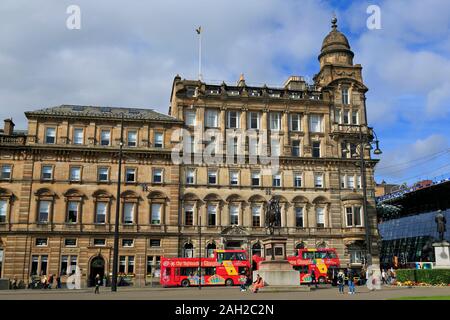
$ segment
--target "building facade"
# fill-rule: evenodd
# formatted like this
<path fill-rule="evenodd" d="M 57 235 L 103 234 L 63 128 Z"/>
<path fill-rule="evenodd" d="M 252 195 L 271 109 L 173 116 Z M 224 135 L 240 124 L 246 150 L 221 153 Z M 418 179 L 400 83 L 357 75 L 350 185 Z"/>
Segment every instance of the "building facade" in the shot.
<path fill-rule="evenodd" d="M 80 267 L 84 285 L 98 273 L 111 273 L 114 217 L 117 204 L 121 213 L 120 232 L 119 272 L 136 284 L 148 283 L 160 256 L 206 256 L 217 248 L 244 248 L 251 254 L 261 254 L 261 240 L 268 236 L 264 224 L 266 206 L 271 199 L 279 199 L 282 210 L 278 233 L 288 238 L 288 252 L 303 247 L 336 247 L 343 264 L 361 268 L 365 254 L 365 231 L 370 232 L 375 263 L 378 255 L 374 171 L 377 160 L 372 159 L 370 150 L 357 148 L 361 135 L 373 140 L 373 133 L 367 122 L 365 94 L 368 90 L 362 81 L 362 66 L 353 62 L 353 53 L 347 40 L 333 20 L 332 31 L 325 37 L 319 57 L 320 71 L 314 78 L 314 84 L 308 84 L 299 76 L 290 77 L 282 87 L 258 87 L 247 85 L 243 75 L 236 85 L 217 85 L 174 77 L 169 115 L 160 114 L 152 110 L 65 105 L 26 113 L 29 123 L 27 133 L 14 132 L 12 121 L 7 121 L 1 137 L 0 229 L 3 277 L 29 280 L 33 274 L 64 274 L 70 265 Z M 368 198 L 368 222 L 364 218 L 360 168 L 356 165 L 359 152 L 364 152 Z M 118 153 L 122 124 L 121 113 L 124 113 L 124 160 L 121 193 L 117 196 Z"/>

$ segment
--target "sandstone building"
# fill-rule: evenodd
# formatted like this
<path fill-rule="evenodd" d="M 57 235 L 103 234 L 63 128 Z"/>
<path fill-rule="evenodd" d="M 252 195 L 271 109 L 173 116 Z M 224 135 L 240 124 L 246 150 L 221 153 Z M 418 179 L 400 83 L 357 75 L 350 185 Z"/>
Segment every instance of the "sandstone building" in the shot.
<path fill-rule="evenodd" d="M 112 252 L 115 209 L 118 204 L 121 212 L 120 232 L 119 272 L 136 284 L 148 283 L 160 256 L 190 256 L 207 255 L 216 248 L 245 248 L 250 254 L 261 253 L 261 240 L 268 234 L 264 227 L 265 208 L 269 200 L 277 197 L 282 207 L 281 224 L 278 233 L 288 237 L 288 248 L 291 252 L 300 247 L 335 247 L 344 265 L 362 266 L 365 247 L 365 231 L 368 226 L 376 262 L 378 241 L 374 195 L 374 170 L 377 160 L 371 159 L 370 150 L 363 149 L 366 165 L 369 222 L 364 220 L 360 168 L 356 165 L 357 141 L 360 130 L 365 137 L 372 138 L 373 133 L 367 122 L 365 94 L 368 90 L 362 81 L 362 66 L 353 62 L 353 54 L 347 39 L 333 23 L 331 32 L 325 37 L 319 57 L 320 69 L 312 84 L 307 84 L 301 76 L 291 76 L 282 87 L 258 87 L 247 85 L 243 75 L 236 85 L 225 84 L 217 85 L 174 77 L 169 116 L 147 109 L 119 108 L 64 105 L 26 113 L 28 120 L 28 131 L 16 132 L 12 120 L 7 120 L 0 136 L 0 248 L 1 276 L 7 278 L 17 277 L 28 282 L 32 276 L 43 274 L 65 274 L 69 266 L 78 266 L 82 271 L 84 285 L 96 274 L 109 274 L 112 270 Z M 204 133 L 208 130 L 218 134 L 255 132 L 258 140 L 268 142 L 255 145 L 250 143 L 250 138 L 206 139 Z M 122 114 L 124 114 L 124 159 L 121 194 L 117 198 L 118 160 Z M 228 150 L 237 151 L 244 158 L 210 164 L 201 157 L 208 147 L 217 158 L 229 160 Z M 264 151 L 277 159 L 277 165 L 250 161 L 250 155 Z M 174 163 L 172 150 L 181 147 L 188 161 Z"/>

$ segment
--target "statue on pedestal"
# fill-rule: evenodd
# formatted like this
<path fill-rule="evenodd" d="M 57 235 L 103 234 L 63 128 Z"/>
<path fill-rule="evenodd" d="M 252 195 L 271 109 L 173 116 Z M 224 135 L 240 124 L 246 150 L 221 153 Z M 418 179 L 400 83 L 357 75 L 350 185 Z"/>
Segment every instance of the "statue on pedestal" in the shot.
<path fill-rule="evenodd" d="M 281 224 L 281 208 L 278 199 L 272 199 L 269 201 L 268 208 L 266 213 L 265 222 L 265 227 L 270 230 L 269 231 L 270 235 L 274 235 L 274 231 L 275 227 L 279 227 Z"/>
<path fill-rule="evenodd" d="M 444 235 L 446 231 L 446 219 L 442 212 L 442 210 L 438 210 L 438 211 L 435 217 L 435 221 L 437 225 L 437 231 L 439 234 L 439 241 L 443 242 L 444 240 Z"/>

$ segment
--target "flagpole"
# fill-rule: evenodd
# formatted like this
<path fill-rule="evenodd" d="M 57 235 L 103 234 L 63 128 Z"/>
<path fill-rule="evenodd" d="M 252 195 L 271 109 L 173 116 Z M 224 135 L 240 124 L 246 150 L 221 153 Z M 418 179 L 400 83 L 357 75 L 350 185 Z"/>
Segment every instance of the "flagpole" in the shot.
<path fill-rule="evenodd" d="M 201 66 L 202 62 L 202 34 L 201 25 L 197 30 L 198 36 L 199 34 L 199 64 L 198 77 L 201 82 L 202 80 L 202 70 Z"/>

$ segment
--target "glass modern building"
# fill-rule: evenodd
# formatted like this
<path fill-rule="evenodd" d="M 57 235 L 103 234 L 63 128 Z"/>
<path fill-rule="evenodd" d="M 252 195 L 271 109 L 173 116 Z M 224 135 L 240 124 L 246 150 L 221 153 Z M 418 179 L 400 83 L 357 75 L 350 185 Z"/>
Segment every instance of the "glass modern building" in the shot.
<path fill-rule="evenodd" d="M 401 192 L 395 196 L 390 195 L 379 197 L 377 203 L 379 223 L 378 227 L 381 238 L 381 242 L 380 263 L 382 267 L 403 267 L 414 262 L 435 262 L 433 243 L 439 238 L 435 217 L 438 210 L 441 210 L 449 224 L 450 222 L 450 178 L 423 188 Z M 447 224 L 447 230 L 444 237 L 447 241 L 450 240 L 450 229 Z"/>

